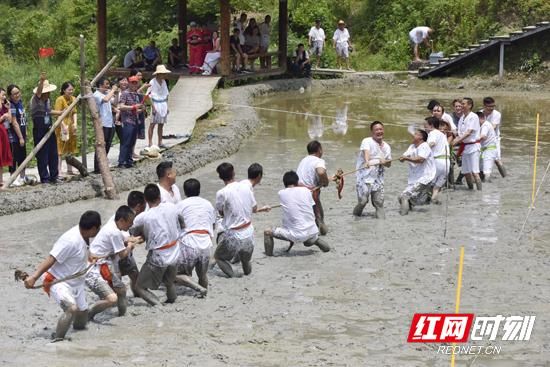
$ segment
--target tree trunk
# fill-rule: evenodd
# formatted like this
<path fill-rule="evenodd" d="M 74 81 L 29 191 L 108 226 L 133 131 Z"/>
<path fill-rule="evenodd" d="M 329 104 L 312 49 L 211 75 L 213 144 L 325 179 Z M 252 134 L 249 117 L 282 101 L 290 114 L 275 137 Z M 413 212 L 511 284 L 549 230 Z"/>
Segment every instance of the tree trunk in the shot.
<path fill-rule="evenodd" d="M 107 199 L 118 199 L 118 195 L 116 189 L 113 178 L 110 171 L 109 164 L 105 148 L 105 141 L 102 123 L 95 100 L 92 96 L 93 95 L 90 83 L 86 81 L 85 86 L 85 95 L 94 125 L 96 141 L 95 146 L 95 150 L 97 155 L 98 163 L 105 189 L 104 191 Z"/>

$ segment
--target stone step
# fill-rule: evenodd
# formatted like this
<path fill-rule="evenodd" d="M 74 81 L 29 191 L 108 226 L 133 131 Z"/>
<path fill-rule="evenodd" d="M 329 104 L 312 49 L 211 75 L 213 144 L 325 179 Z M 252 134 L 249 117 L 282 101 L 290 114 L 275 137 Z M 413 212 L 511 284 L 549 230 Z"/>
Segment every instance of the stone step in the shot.
<path fill-rule="evenodd" d="M 449 58 L 441 58 L 438 60 L 439 64 L 441 64 L 447 62 L 451 59 Z"/>
<path fill-rule="evenodd" d="M 471 49 L 459 49 L 458 52 L 460 54 L 468 53 L 470 50 Z"/>
<path fill-rule="evenodd" d="M 473 49 L 477 48 L 481 46 L 480 44 L 470 44 L 468 47 L 468 48 Z"/>
<path fill-rule="evenodd" d="M 448 55 L 452 58 L 454 58 L 460 55 L 459 53 L 455 53 Z"/>
<path fill-rule="evenodd" d="M 510 39 L 510 35 L 497 35 L 495 36 L 491 36 L 490 39 L 495 40 L 508 40 Z"/>
<path fill-rule="evenodd" d="M 527 27 L 523 27 L 522 30 L 527 32 L 528 31 L 532 30 L 537 29 L 537 26 L 525 26 Z"/>
<path fill-rule="evenodd" d="M 514 31 L 509 33 L 511 34 L 509 35 L 520 35 L 526 33 L 523 31 Z"/>
<path fill-rule="evenodd" d="M 550 24 L 550 21 L 544 21 L 536 23 L 536 26 L 540 26 L 538 27 L 548 25 Z"/>
<path fill-rule="evenodd" d="M 490 42 L 490 40 L 488 39 L 484 39 L 477 42 L 481 44 L 486 44 Z"/>

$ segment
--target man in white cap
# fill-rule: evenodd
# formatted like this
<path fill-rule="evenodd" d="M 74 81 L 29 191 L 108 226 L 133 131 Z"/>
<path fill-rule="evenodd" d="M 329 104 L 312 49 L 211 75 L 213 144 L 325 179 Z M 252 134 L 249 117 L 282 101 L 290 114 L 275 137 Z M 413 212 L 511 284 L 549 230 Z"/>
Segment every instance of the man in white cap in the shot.
<path fill-rule="evenodd" d="M 155 76 L 150 82 L 150 86 L 147 91 L 146 95 L 151 98 L 152 106 L 152 119 L 148 131 L 148 144 L 151 148 L 153 136 L 155 126 L 158 126 L 157 132 L 158 136 L 158 146 L 161 148 L 167 148 L 162 144 L 163 126 L 167 122 L 168 108 L 168 99 L 169 93 L 166 81 L 165 82 L 166 75 L 172 73 L 163 65 L 158 65 L 155 72 L 152 74 Z"/>
<path fill-rule="evenodd" d="M 414 28 L 409 32 L 409 36 L 410 40 L 414 45 L 413 49 L 414 51 L 414 60 L 412 61 L 419 62 L 423 60 L 419 56 L 419 45 L 423 43 L 429 48 L 430 47 L 429 38 L 433 31 L 432 29 L 426 26 L 420 26 Z"/>
<path fill-rule="evenodd" d="M 349 57 L 349 52 L 352 47 L 351 42 L 351 38 L 349 32 L 345 26 L 345 22 L 343 20 L 339 20 L 337 29 L 335 31 L 333 37 L 333 45 L 336 51 L 337 57 L 337 64 L 340 69 L 342 69 L 342 63 L 345 62 L 347 70 L 350 70 Z"/>

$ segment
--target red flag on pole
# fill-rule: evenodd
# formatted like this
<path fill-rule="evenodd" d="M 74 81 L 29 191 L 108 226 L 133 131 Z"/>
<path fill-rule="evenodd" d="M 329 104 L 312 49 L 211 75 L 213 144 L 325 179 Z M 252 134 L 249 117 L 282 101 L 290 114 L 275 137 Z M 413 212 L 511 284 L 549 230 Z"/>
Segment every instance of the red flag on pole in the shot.
<path fill-rule="evenodd" d="M 45 58 L 53 56 L 55 52 L 54 48 L 40 48 L 38 53 L 40 58 Z"/>

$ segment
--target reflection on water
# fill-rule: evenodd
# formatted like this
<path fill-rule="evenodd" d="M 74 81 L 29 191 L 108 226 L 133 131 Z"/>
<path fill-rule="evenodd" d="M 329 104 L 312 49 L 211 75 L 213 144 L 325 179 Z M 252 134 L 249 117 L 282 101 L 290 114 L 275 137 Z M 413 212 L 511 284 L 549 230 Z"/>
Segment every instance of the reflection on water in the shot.
<path fill-rule="evenodd" d="M 259 117 L 267 121 L 277 121 L 279 134 L 316 139 L 332 140 L 347 139 L 358 145 L 368 132 L 369 123 L 378 119 L 386 124 L 386 138 L 390 144 L 410 140 L 406 130 L 407 125 L 423 125 L 424 118 L 430 115 L 426 108 L 428 101 L 435 98 L 442 103 L 448 112 L 452 112 L 451 103 L 453 99 L 469 95 L 475 100 L 475 110 L 481 107 L 482 98 L 490 94 L 496 99 L 498 109 L 503 115 L 501 132 L 504 140 L 503 148 L 526 154 L 534 139 L 535 113 L 541 112 L 540 140 L 543 148 L 550 142 L 550 115 L 545 111 L 550 111 L 550 100 L 542 94 L 519 92 L 498 92 L 490 93 L 477 91 L 471 92 L 464 91 L 450 92 L 446 90 L 420 91 L 400 88 L 366 89 L 352 88 L 338 93 L 330 91 L 300 93 L 296 92 L 282 93 L 256 100 L 256 105 L 267 110 L 258 110 Z M 274 109 L 292 112 L 292 114 L 268 110 Z"/>

